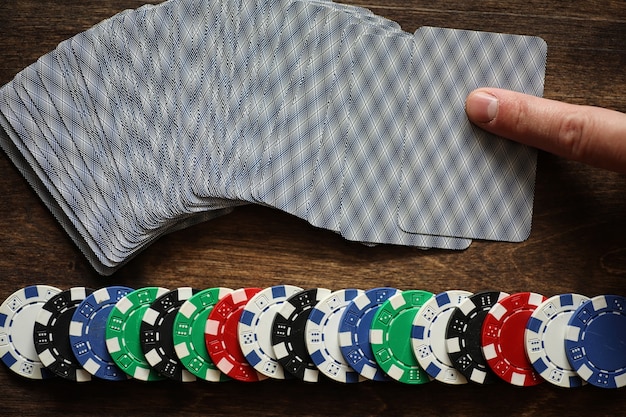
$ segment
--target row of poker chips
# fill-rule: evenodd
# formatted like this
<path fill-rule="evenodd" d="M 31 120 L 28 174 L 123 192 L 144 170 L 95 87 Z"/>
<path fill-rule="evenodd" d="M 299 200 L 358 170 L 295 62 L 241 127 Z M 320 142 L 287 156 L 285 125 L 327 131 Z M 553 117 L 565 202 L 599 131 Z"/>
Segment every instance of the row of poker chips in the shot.
<path fill-rule="evenodd" d="M 530 386 L 546 381 L 562 387 L 576 387 L 587 383 L 608 389 L 626 386 L 626 297 L 605 294 L 591 298 L 569 292 L 548 298 L 530 291 L 512 294 L 495 291 L 469 292 L 456 289 L 435 294 L 422 290 L 401 290 L 383 287 L 368 290 L 344 289 L 333 291 L 323 288 L 304 289 L 290 285 L 232 290 L 218 287 L 199 290 L 184 286 L 171 291 L 160 287 L 133 289 L 116 285 L 94 291 L 80 286 L 63 291 L 43 284 L 22 288 L 8 297 L 0 307 L 0 358 L 12 371 L 34 380 L 57 376 L 76 381 L 89 381 L 94 377 L 115 381 L 133 378 L 145 381 L 172 379 L 185 382 L 200 379 L 215 382 L 229 380 L 253 382 L 269 378 L 317 382 L 321 376 L 344 383 L 372 380 L 420 384 L 435 380 L 448 384 L 491 383 L 501 379 L 518 386 Z"/>

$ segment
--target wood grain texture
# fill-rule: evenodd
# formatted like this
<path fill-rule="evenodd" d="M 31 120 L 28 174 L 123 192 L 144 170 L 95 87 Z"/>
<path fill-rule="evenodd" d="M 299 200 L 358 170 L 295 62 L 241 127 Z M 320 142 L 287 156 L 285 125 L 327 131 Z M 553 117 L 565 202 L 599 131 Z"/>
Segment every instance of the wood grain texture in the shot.
<path fill-rule="evenodd" d="M 626 178 L 542 153 L 539 158 L 533 229 L 529 240 L 518 244 L 476 241 L 467 251 L 456 252 L 388 246 L 364 247 L 276 210 L 253 206 L 240 207 L 233 214 L 165 236 L 111 277 L 101 278 L 93 270 L 4 154 L 0 155 L 0 300 L 25 285 L 43 283 L 65 288 L 76 286 L 100 287 L 115 284 L 137 287 L 156 285 L 172 288 L 183 286 L 265 287 L 281 283 L 332 288 L 392 286 L 402 289 L 424 289 L 435 292 L 448 289 L 520 291 L 534 291 L 549 296 L 565 292 L 579 292 L 590 296 L 609 293 L 626 295 Z M 363 383 L 349 386 L 328 382 L 316 384 L 268 381 L 260 383 L 189 384 L 140 382 L 72 384 L 57 380 L 27 382 L 0 366 L 1 410 L 5 415 L 154 415 L 158 414 L 213 415 L 471 415 L 619 415 L 626 404 L 624 390 L 609 391 L 589 387 L 566 391 L 547 384 L 522 389 L 502 383 L 487 387 L 472 385 L 450 387 L 436 382 L 417 387 L 398 384 Z M 357 3 L 398 22 L 409 32 L 426 25 L 543 36 L 549 46 L 545 96 L 570 102 L 592 104 L 626 112 L 626 2 L 587 0 L 558 1 L 372 0 Z M 139 7 L 140 0 L 5 0 L 0 3 L 0 85 L 10 81 L 14 75 L 63 40 L 124 9 Z"/>

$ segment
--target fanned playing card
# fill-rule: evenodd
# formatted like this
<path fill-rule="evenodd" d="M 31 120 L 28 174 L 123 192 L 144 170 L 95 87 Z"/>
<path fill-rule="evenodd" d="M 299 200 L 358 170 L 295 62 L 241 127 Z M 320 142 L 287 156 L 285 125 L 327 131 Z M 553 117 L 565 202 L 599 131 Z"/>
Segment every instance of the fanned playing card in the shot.
<path fill-rule="evenodd" d="M 0 90 L 0 144 L 92 264 L 101 274 L 110 274 L 165 233 L 229 213 L 234 206 L 258 202 L 304 219 L 314 226 L 334 231 L 347 239 L 369 244 L 393 244 L 432 248 L 465 249 L 475 238 L 518 242 L 528 236 L 531 224 L 536 160 L 536 150 L 489 135 L 469 123 L 464 111 L 465 96 L 476 87 L 494 86 L 541 96 L 546 60 L 546 43 L 537 37 L 426 27 L 407 34 L 399 25 L 364 8 L 319 0 L 173 0 L 126 10 L 65 41 L 25 69 Z"/>

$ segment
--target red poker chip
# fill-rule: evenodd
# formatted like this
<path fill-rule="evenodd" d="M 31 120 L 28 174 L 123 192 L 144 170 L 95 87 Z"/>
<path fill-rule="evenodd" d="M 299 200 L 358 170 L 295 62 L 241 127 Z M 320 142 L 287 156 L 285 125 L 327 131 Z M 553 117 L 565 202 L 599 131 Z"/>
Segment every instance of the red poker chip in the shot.
<path fill-rule="evenodd" d="M 218 369 L 228 376 L 239 381 L 254 382 L 268 378 L 260 374 L 247 362 L 238 342 L 238 325 L 240 317 L 247 303 L 262 288 L 243 288 L 232 292 L 218 302 L 208 316 L 205 331 L 205 340 L 208 353 Z"/>
<path fill-rule="evenodd" d="M 524 340 L 525 328 L 532 313 L 546 298 L 542 295 L 530 292 L 514 293 L 497 302 L 489 311 L 483 323 L 481 337 L 481 345 L 483 354 L 490 368 L 502 379 L 514 385 L 523 386 L 532 386 L 543 382 L 542 377 L 537 373 L 526 355 Z"/>

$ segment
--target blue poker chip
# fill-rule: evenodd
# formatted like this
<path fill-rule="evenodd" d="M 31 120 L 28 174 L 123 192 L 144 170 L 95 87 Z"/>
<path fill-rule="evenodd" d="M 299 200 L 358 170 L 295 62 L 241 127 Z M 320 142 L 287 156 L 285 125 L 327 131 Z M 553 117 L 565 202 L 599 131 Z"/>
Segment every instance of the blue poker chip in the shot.
<path fill-rule="evenodd" d="M 351 303 L 347 306 L 342 316 L 339 327 L 339 341 L 342 354 L 344 358 L 352 368 L 362 376 L 368 379 L 378 381 L 389 381 L 390 379 L 378 365 L 372 351 L 369 340 L 369 335 L 373 317 L 380 305 L 392 296 L 399 292 L 396 288 L 380 287 L 369 290 L 353 299 Z"/>
<path fill-rule="evenodd" d="M 94 376 L 103 379 L 115 381 L 128 379 L 127 374 L 118 368 L 109 353 L 106 344 L 106 327 L 109 314 L 117 302 L 131 292 L 133 289 L 121 286 L 111 286 L 95 291 L 84 299 L 78 306 L 72 317 L 69 329 L 70 345 L 77 360 L 85 370 Z"/>
<path fill-rule="evenodd" d="M 595 386 L 606 388 L 618 388 L 626 386 L 626 297 L 611 295 L 601 295 L 584 302 L 574 313 L 568 323 L 565 339 L 566 354 L 570 364 L 582 379 Z"/>

